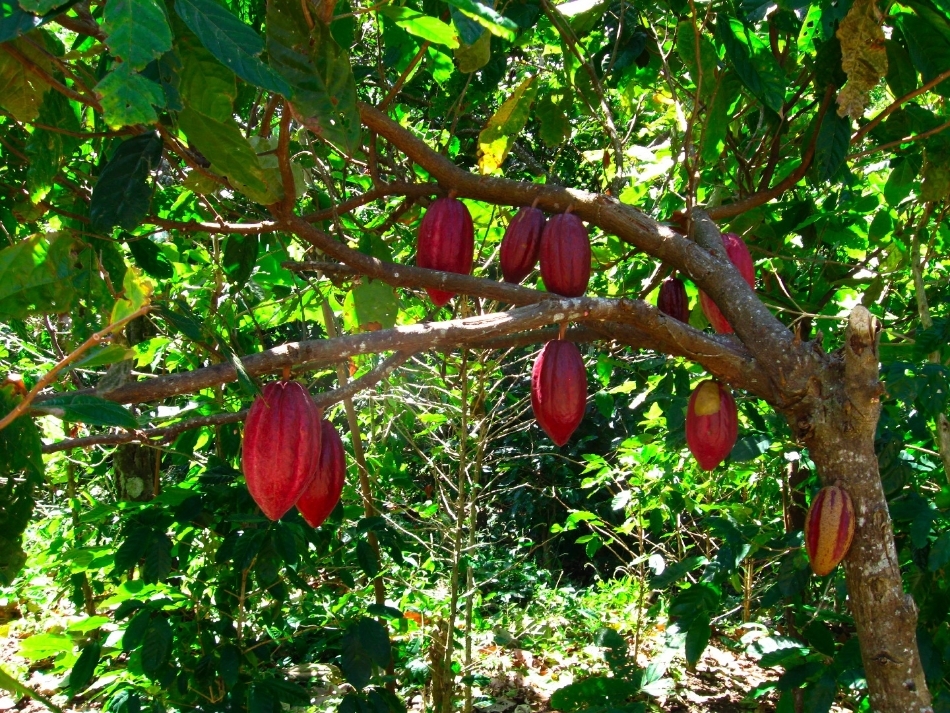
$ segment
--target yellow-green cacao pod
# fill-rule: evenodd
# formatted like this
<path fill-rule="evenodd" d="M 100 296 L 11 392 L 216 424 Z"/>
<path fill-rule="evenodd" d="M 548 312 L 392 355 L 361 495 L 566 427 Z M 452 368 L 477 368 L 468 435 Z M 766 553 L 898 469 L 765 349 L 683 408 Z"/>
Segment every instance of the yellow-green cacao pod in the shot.
<path fill-rule="evenodd" d="M 838 486 L 829 486 L 821 489 L 812 502 L 807 514 L 804 533 L 806 549 L 812 570 L 819 576 L 826 576 L 841 562 L 848 552 L 855 531 L 855 517 L 853 503 L 847 492 Z"/>

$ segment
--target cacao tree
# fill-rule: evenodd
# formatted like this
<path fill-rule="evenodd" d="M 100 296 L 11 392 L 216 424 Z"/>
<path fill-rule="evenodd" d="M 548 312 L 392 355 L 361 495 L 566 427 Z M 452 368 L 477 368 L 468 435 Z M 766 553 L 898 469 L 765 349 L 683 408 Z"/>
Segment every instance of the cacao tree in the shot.
<path fill-rule="evenodd" d="M 505 399 L 486 383 L 487 365 L 469 354 L 544 345 L 531 395 L 537 422 L 562 446 L 585 414 L 579 349 L 658 354 L 668 369 L 700 368 L 716 380 L 720 411 L 694 400 L 680 410 L 689 419 L 722 417 L 729 447 L 739 429 L 732 393 L 766 404 L 785 421 L 825 485 L 845 490 L 853 506 L 853 536 L 843 566 L 872 711 L 934 710 L 918 642 L 918 608 L 905 586 L 896 542 L 877 450 L 900 438 L 899 417 L 878 430 L 883 399 L 900 399 L 944 473 L 930 478 L 937 492 L 946 485 L 950 451 L 947 399 L 948 125 L 944 100 L 950 83 L 950 11 L 940 3 L 819 2 L 785 6 L 657 0 L 653 3 L 447 0 L 357 4 L 353 1 L 84 0 L 66 3 L 3 0 L 0 4 L 0 309 L 4 342 L 0 445 L 1 502 L 0 575 L 9 584 L 24 564 L 21 536 L 44 489 L 43 455 L 138 443 L 158 451 L 154 496 L 175 509 L 127 516 L 111 576 L 120 579 L 139 566 L 148 585 L 174 577 L 171 552 L 184 561 L 186 532 L 172 543 L 170 529 L 216 514 L 226 542 L 216 557 L 236 566 L 201 603 L 210 612 L 231 596 L 239 603 L 235 639 L 217 650 L 207 631 L 186 629 L 215 675 L 197 676 L 209 706 L 238 691 L 252 710 L 276 710 L 289 694 L 279 680 L 246 680 L 237 673 L 255 646 L 242 640 L 246 602 L 285 596 L 301 557 L 295 536 L 330 558 L 340 555 L 323 535 L 286 524 L 229 530 L 224 490 L 234 486 L 243 421 L 245 482 L 255 496 L 268 458 L 285 448 L 274 430 L 256 428 L 254 402 L 309 378 L 311 397 L 293 407 L 316 425 L 291 487 L 265 514 L 275 520 L 294 507 L 320 457 L 320 409 L 343 403 L 363 517 L 352 530 L 356 558 L 374 588 L 374 617 L 393 620 L 380 570 L 383 555 L 402 557 L 396 536 L 379 509 L 379 469 L 367 459 L 354 397 L 398 377 L 400 367 L 421 354 L 460 353 L 451 406 L 459 413 L 451 543 L 453 592 L 440 647 L 429 651 L 443 677 L 436 708 L 447 711 L 460 581 L 475 582 L 462 552 L 475 546 L 477 480 L 469 473 L 487 454 L 467 451 L 473 423 Z M 338 637 L 354 692 L 346 705 L 398 709 L 390 688 L 393 664 L 385 628 L 373 617 L 352 617 Z M 169 692 L 177 689 L 165 602 L 144 598 L 116 604 L 138 667 Z M 206 512 L 172 486 L 196 447 L 214 451 L 202 474 Z M 102 655 L 97 640 L 83 647 L 74 688 L 81 691 Z M 915 552 L 922 551 L 947 502 L 920 515 Z M 789 530 L 799 533 L 805 524 L 800 490 L 789 498 Z M 82 524 L 74 471 L 67 468 L 69 507 L 78 532 Z M 95 583 L 79 577 L 76 598 L 95 613 Z M 253 521 L 256 507 L 245 498 L 234 515 Z M 311 525 L 333 515 L 299 506 Z M 940 554 L 928 571 L 940 574 L 950 557 Z"/>

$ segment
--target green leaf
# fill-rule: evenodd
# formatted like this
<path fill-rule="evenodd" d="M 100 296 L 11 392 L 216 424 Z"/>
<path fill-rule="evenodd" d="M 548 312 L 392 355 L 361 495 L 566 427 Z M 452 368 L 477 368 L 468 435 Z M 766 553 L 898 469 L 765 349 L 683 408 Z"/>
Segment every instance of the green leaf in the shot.
<path fill-rule="evenodd" d="M 533 76 L 523 81 L 506 100 L 500 108 L 492 115 L 479 135 L 478 143 L 479 153 L 479 169 L 482 174 L 490 174 L 500 169 L 517 136 L 522 132 L 530 114 L 530 110 L 538 89 L 536 82 L 537 77 Z"/>
<path fill-rule="evenodd" d="M 137 353 L 134 349 L 130 349 L 120 344 L 109 344 L 100 347 L 89 352 L 82 358 L 71 365 L 71 368 L 80 368 L 89 369 L 101 366 L 112 364 L 126 360 L 135 358 Z"/>
<path fill-rule="evenodd" d="M 121 321 L 149 303 L 153 289 L 152 283 L 146 278 L 140 275 L 136 268 L 129 268 L 124 275 L 123 282 L 122 297 L 116 301 L 112 311 L 111 324 L 115 324 Z"/>
<path fill-rule="evenodd" d="M 291 98 L 291 88 L 281 76 L 258 58 L 264 48 L 264 43 L 254 30 L 236 17 L 226 8 L 213 0 L 175 0 L 175 11 L 215 58 L 244 80 L 263 89 Z"/>
<path fill-rule="evenodd" d="M 42 444 L 39 431 L 32 419 L 26 416 L 19 416 L 0 432 L 0 476 L 23 475 L 29 484 L 42 482 L 44 470 L 41 448 Z M 18 534 L 25 528 L 29 519 L 29 512 L 19 513 L 20 522 L 14 515 L 16 508 L 11 500 L 5 498 L 0 509 L 0 523 L 7 532 L 12 529 Z M 6 415 L 21 401 L 21 397 L 14 394 L 14 387 L 10 385 L 0 386 L 0 416 Z"/>
<path fill-rule="evenodd" d="M 151 277 L 158 279 L 167 279 L 174 276 L 174 268 L 165 256 L 161 248 L 157 245 L 147 236 L 138 238 L 126 234 L 125 239 L 136 265 Z"/>
<path fill-rule="evenodd" d="M 357 689 L 363 689 L 371 680 L 373 664 L 384 669 L 391 661 L 391 649 L 388 634 L 384 626 L 375 620 L 364 617 L 357 622 L 350 624 L 344 632 L 341 643 L 342 649 L 341 666 L 346 680 Z"/>
<path fill-rule="evenodd" d="M 55 8 L 63 4 L 63 0 L 20 0 L 19 4 L 22 9 L 28 12 L 38 15 L 43 15 L 49 12 Z"/>
<path fill-rule="evenodd" d="M 392 328 L 395 324 L 399 308 L 398 295 L 392 287 L 382 282 L 378 281 L 367 281 L 356 286 L 348 293 L 344 301 L 344 317 L 350 329 L 357 327 L 364 331 L 374 331 Z"/>
<path fill-rule="evenodd" d="M 90 204 L 90 216 L 93 228 L 107 234 L 116 226 L 129 230 L 139 226 L 148 213 L 154 188 L 148 181 L 150 173 L 157 168 L 161 159 L 162 141 L 156 132 L 148 132 L 128 139 L 121 144 L 103 169 L 94 187 Z"/>
<path fill-rule="evenodd" d="M 883 189 L 884 198 L 889 206 L 896 207 L 909 196 L 914 187 L 915 179 L 917 175 L 917 169 L 909 159 L 900 159 L 893 167 Z"/>
<path fill-rule="evenodd" d="M 950 560 L 950 532 L 943 532 L 931 546 L 928 562 L 928 568 L 931 572 L 935 572 L 945 567 Z"/>
<path fill-rule="evenodd" d="M 817 139 L 815 153 L 815 168 L 818 181 L 822 183 L 829 182 L 835 176 L 845 163 L 847 152 L 850 142 L 850 120 L 846 117 L 839 117 L 836 111 L 828 111 L 823 118 Z"/>
<path fill-rule="evenodd" d="M 111 0 L 106 4 L 103 17 L 106 42 L 113 54 L 122 59 L 135 70 L 141 70 L 153 60 L 172 49 L 172 35 L 164 9 L 156 0 Z"/>
<path fill-rule="evenodd" d="M 700 95 L 704 98 L 711 96 L 717 85 L 716 73 L 718 62 L 718 58 L 715 48 L 707 35 L 700 33 L 699 46 L 701 61 L 697 63 L 696 47 L 697 43 L 696 32 L 691 22 L 685 21 L 677 26 L 676 47 L 678 53 L 687 67 L 694 85 L 699 86 L 699 70 L 702 69 L 702 83 L 700 89 Z"/>
<path fill-rule="evenodd" d="M 474 0 L 447 0 L 448 4 L 463 12 L 467 16 L 487 29 L 493 34 L 509 41 L 514 40 L 519 29 L 517 23 L 494 10 L 493 6 Z"/>
<path fill-rule="evenodd" d="M 780 112 L 783 106 L 786 82 L 784 75 L 767 45 L 752 32 L 746 29 L 740 21 L 720 15 L 716 25 L 716 36 L 725 47 L 727 56 L 745 86 L 775 112 Z"/>
<path fill-rule="evenodd" d="M 123 635 L 122 642 L 122 649 L 126 651 L 132 651 L 140 645 L 151 622 L 152 616 L 152 612 L 147 609 L 142 609 L 130 620 Z"/>
<path fill-rule="evenodd" d="M 142 571 L 143 582 L 151 583 L 157 583 L 165 580 L 172 569 L 172 541 L 163 533 L 155 533 L 151 539 L 145 555 L 144 565 Z"/>
<path fill-rule="evenodd" d="M 483 33 L 481 37 L 471 44 L 461 42 L 459 47 L 455 51 L 455 59 L 457 63 L 459 71 L 463 73 L 472 73 L 484 67 L 491 60 L 491 35 L 487 33 Z"/>
<path fill-rule="evenodd" d="M 571 136 L 571 123 L 563 107 L 563 102 L 559 103 L 554 102 L 549 92 L 545 92 L 538 101 L 534 112 L 541 124 L 540 135 L 543 142 L 549 147 L 557 147 Z"/>
<path fill-rule="evenodd" d="M 620 708 L 633 696 L 639 692 L 639 686 L 629 681 L 618 678 L 609 678 L 605 676 L 593 676 L 556 690 L 552 695 L 550 701 L 551 708 L 566 713 L 574 713 L 590 708 L 598 708 L 602 707 L 615 709 Z"/>
<path fill-rule="evenodd" d="M 930 22 L 913 14 L 898 14 L 897 19 L 898 25 L 905 39 L 911 60 L 925 82 L 929 82 L 943 72 L 950 68 L 950 41 Z M 950 96 L 950 80 L 941 81 L 933 90 L 942 96 Z"/>
<path fill-rule="evenodd" d="M 711 630 L 710 617 L 705 613 L 701 613 L 692 619 L 687 630 L 685 641 L 685 650 L 684 655 L 689 666 L 692 667 L 699 661 L 709 642 L 711 634 Z"/>
<path fill-rule="evenodd" d="M 70 672 L 68 681 L 69 689 L 74 695 L 86 688 L 93 677 L 101 656 L 101 643 L 98 641 L 92 641 L 83 648 L 73 667 Z"/>
<path fill-rule="evenodd" d="M 167 619 L 163 616 L 157 615 L 151 619 L 150 624 L 143 637 L 141 657 L 143 671 L 149 675 L 157 673 L 167 661 L 171 650 L 172 637 L 172 631 Z"/>
<path fill-rule="evenodd" d="M 36 661 L 73 651 L 73 641 L 71 636 L 60 634 L 46 633 L 44 634 L 35 634 L 21 641 L 18 651 L 19 655 L 32 661 Z"/>
<path fill-rule="evenodd" d="M 43 97 L 48 87 L 33 73 L 25 71 L 21 63 L 10 54 L 4 51 L 0 51 L 0 107 L 6 110 L 21 122 L 31 122 L 35 120 L 39 112 Z M 19 50 L 24 49 L 21 44 L 22 40 L 16 40 L 15 47 Z"/>
<path fill-rule="evenodd" d="M 459 47 L 459 40 L 452 26 L 432 17 L 406 7 L 400 7 L 392 5 L 385 5 L 379 8 L 379 13 L 392 20 L 410 34 L 437 44 L 443 45 L 453 49 Z"/>
<path fill-rule="evenodd" d="M 242 235 L 234 234 L 227 237 L 223 257 L 223 267 L 229 279 L 233 284 L 236 290 L 240 289 L 249 279 L 257 260 L 260 240 L 258 235 Z"/>
<path fill-rule="evenodd" d="M 213 170 L 227 177 L 232 183 L 253 200 L 266 204 L 273 203 L 279 197 L 270 193 L 258 157 L 232 116 L 232 105 L 237 92 L 233 73 L 219 63 L 203 47 L 185 47 L 182 52 L 181 96 L 185 107 L 179 115 L 179 124 L 186 134 L 189 142 L 211 161 Z"/>
<path fill-rule="evenodd" d="M 918 85 L 918 77 L 909 54 L 900 43 L 892 39 L 886 39 L 885 44 L 888 66 L 886 81 L 888 86 L 895 97 L 900 98 L 916 89 Z"/>
<path fill-rule="evenodd" d="M 357 559 L 361 568 L 369 578 L 374 578 L 380 572 L 380 566 L 378 558 L 374 550 L 367 542 L 360 540 L 356 546 Z"/>
<path fill-rule="evenodd" d="M 134 72 L 130 66 L 124 63 L 119 65 L 96 85 L 95 90 L 101 97 L 104 121 L 113 129 L 140 124 L 150 125 L 156 123 L 158 119 L 154 107 L 164 107 L 164 94 L 160 86 L 138 73 Z"/>
<path fill-rule="evenodd" d="M 32 314 L 69 311 L 76 297 L 71 281 L 78 271 L 75 266 L 75 256 L 71 254 L 76 243 L 69 234 L 58 234 L 33 236 L 0 251 L 0 319 L 22 319 Z"/>
<path fill-rule="evenodd" d="M 126 409 L 120 405 L 95 396 L 78 394 L 66 394 L 45 400 L 34 406 L 35 410 L 50 413 L 68 422 L 78 422 L 101 426 L 114 426 L 124 428 L 133 429 L 138 427 L 138 423 L 134 416 Z"/>
<path fill-rule="evenodd" d="M 299 2 L 292 0 L 269 0 L 267 4 L 267 47 L 269 57 L 275 68 L 289 83 L 293 91 L 293 107 L 308 128 L 349 154 L 355 153 L 360 143 L 360 121 L 357 106 L 356 85 L 348 54 L 336 43 L 325 24 L 317 21 L 310 32 Z"/>
<path fill-rule="evenodd" d="M 42 18 L 23 10 L 15 0 L 0 0 L 0 43 L 12 40 L 50 21 L 53 17 Z"/>

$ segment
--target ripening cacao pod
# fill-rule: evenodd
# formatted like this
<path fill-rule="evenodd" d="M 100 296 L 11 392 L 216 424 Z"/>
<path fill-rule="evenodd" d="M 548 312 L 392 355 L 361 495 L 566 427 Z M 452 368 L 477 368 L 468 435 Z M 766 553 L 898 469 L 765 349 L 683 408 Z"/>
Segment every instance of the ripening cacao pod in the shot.
<path fill-rule="evenodd" d="M 277 520 L 293 507 L 316 473 L 322 445 L 321 421 L 322 413 L 303 386 L 296 381 L 281 381 L 267 384 L 253 404 L 246 419 L 242 457 L 242 465 L 249 493 L 268 518 Z"/>
<path fill-rule="evenodd" d="M 556 215 L 549 219 L 542 233 L 540 252 L 540 271 L 547 291 L 567 297 L 577 297 L 583 295 L 586 291 L 591 272 L 591 250 L 588 231 L 576 215 L 568 213 Z"/>
<path fill-rule="evenodd" d="M 829 486 L 821 489 L 812 502 L 806 517 L 804 535 L 806 549 L 812 570 L 819 576 L 827 575 L 841 562 L 848 552 L 855 531 L 855 515 L 852 500 L 845 490 L 837 486 Z"/>
<path fill-rule="evenodd" d="M 659 311 L 684 323 L 689 323 L 689 307 L 685 284 L 679 278 L 669 278 L 663 282 L 660 288 L 657 304 Z"/>
<path fill-rule="evenodd" d="M 750 287 L 755 288 L 755 270 L 752 258 L 746 245 L 740 236 L 734 233 L 723 233 L 722 238 L 725 249 L 730 260 Z M 717 333 L 724 334 L 733 333 L 733 329 L 714 302 L 704 292 L 700 291 L 700 304 L 710 324 Z"/>
<path fill-rule="evenodd" d="M 551 439 L 559 446 L 563 446 L 582 421 L 586 407 L 587 389 L 586 371 L 579 349 L 570 341 L 554 340 L 547 343 L 535 361 L 532 373 L 531 399 L 533 412 L 538 423 Z"/>
<path fill-rule="evenodd" d="M 327 419 L 321 421 L 322 437 L 322 445 L 316 474 L 296 504 L 303 518 L 314 528 L 322 524 L 333 510 L 339 501 L 344 483 L 346 473 L 345 452 L 340 435 Z"/>
<path fill-rule="evenodd" d="M 467 207 L 455 198 L 445 197 L 436 200 L 430 205 L 419 226 L 417 246 L 417 263 L 419 267 L 468 275 L 472 271 L 474 251 L 474 235 L 472 219 Z M 453 297 L 454 293 L 426 287 L 427 292 L 435 305 L 440 307 L 444 305 Z"/>
<path fill-rule="evenodd" d="M 543 212 L 533 207 L 525 207 L 520 210 L 508 225 L 500 247 L 500 260 L 504 281 L 518 285 L 532 270 L 538 261 L 542 234 L 546 222 Z"/>
<path fill-rule="evenodd" d="M 713 470 L 729 455 L 737 439 L 738 427 L 737 406 L 729 389 L 715 380 L 706 380 L 699 384 L 693 392 L 688 403 L 686 419 L 686 435 L 688 447 L 702 469 Z"/>

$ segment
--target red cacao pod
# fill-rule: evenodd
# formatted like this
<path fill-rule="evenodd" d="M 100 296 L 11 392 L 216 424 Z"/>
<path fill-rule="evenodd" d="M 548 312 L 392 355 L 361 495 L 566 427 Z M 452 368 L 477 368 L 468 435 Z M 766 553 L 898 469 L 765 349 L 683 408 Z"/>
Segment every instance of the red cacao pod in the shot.
<path fill-rule="evenodd" d="M 715 380 L 706 380 L 699 384 L 693 392 L 688 403 L 686 419 L 686 435 L 688 447 L 702 469 L 713 470 L 729 455 L 737 439 L 738 427 L 737 407 L 730 390 Z"/>
<path fill-rule="evenodd" d="M 689 322 L 689 307 L 685 284 L 679 278 L 671 278 L 664 281 L 660 288 L 657 304 L 659 310 L 663 313 L 685 323 Z"/>
<path fill-rule="evenodd" d="M 546 344 L 537 358 L 533 366 L 531 399 L 533 412 L 538 423 L 551 439 L 559 446 L 563 446 L 582 421 L 586 407 L 587 389 L 586 370 L 579 350 L 571 341 L 553 340 Z"/>
<path fill-rule="evenodd" d="M 755 268 L 752 258 L 746 245 L 740 236 L 734 233 L 722 233 L 722 239 L 726 252 L 730 260 L 750 287 L 755 288 Z M 700 291 L 700 303 L 704 313 L 713 328 L 717 333 L 724 334 L 733 333 L 733 329 L 714 302 L 704 292 Z"/>
<path fill-rule="evenodd" d="M 534 207 L 525 207 L 520 210 L 508 225 L 500 247 L 500 263 L 505 282 L 517 284 L 522 282 L 532 270 L 538 261 L 542 234 L 546 222 L 543 212 Z"/>
<path fill-rule="evenodd" d="M 577 297 L 583 295 L 586 291 L 591 272 L 591 250 L 588 231 L 577 216 L 569 213 L 556 215 L 549 219 L 542 233 L 540 252 L 540 270 L 546 289 L 550 292 L 567 297 Z"/>
<path fill-rule="evenodd" d="M 314 476 L 320 455 L 322 442 L 320 422 L 322 414 L 302 385 L 294 380 L 268 383 L 252 405 L 245 424 L 242 464 L 249 493 L 269 519 L 277 520 L 293 507 Z"/>
<path fill-rule="evenodd" d="M 302 516 L 315 529 L 324 522 L 339 501 L 344 483 L 346 473 L 345 452 L 340 435 L 327 419 L 321 421 L 322 443 L 316 474 L 296 504 Z"/>
<path fill-rule="evenodd" d="M 468 275 L 472 271 L 474 250 L 474 235 L 472 219 L 467 207 L 455 198 L 445 197 L 436 200 L 430 205 L 419 226 L 417 246 L 417 263 L 419 267 Z M 454 293 L 431 288 L 425 289 L 436 306 L 443 306 L 453 297 Z"/>
<path fill-rule="evenodd" d="M 827 575 L 841 562 L 848 552 L 855 531 L 855 515 L 852 500 L 845 490 L 837 486 L 829 486 L 821 489 L 812 502 L 806 517 L 804 534 L 806 549 L 812 570 L 819 576 Z"/>

